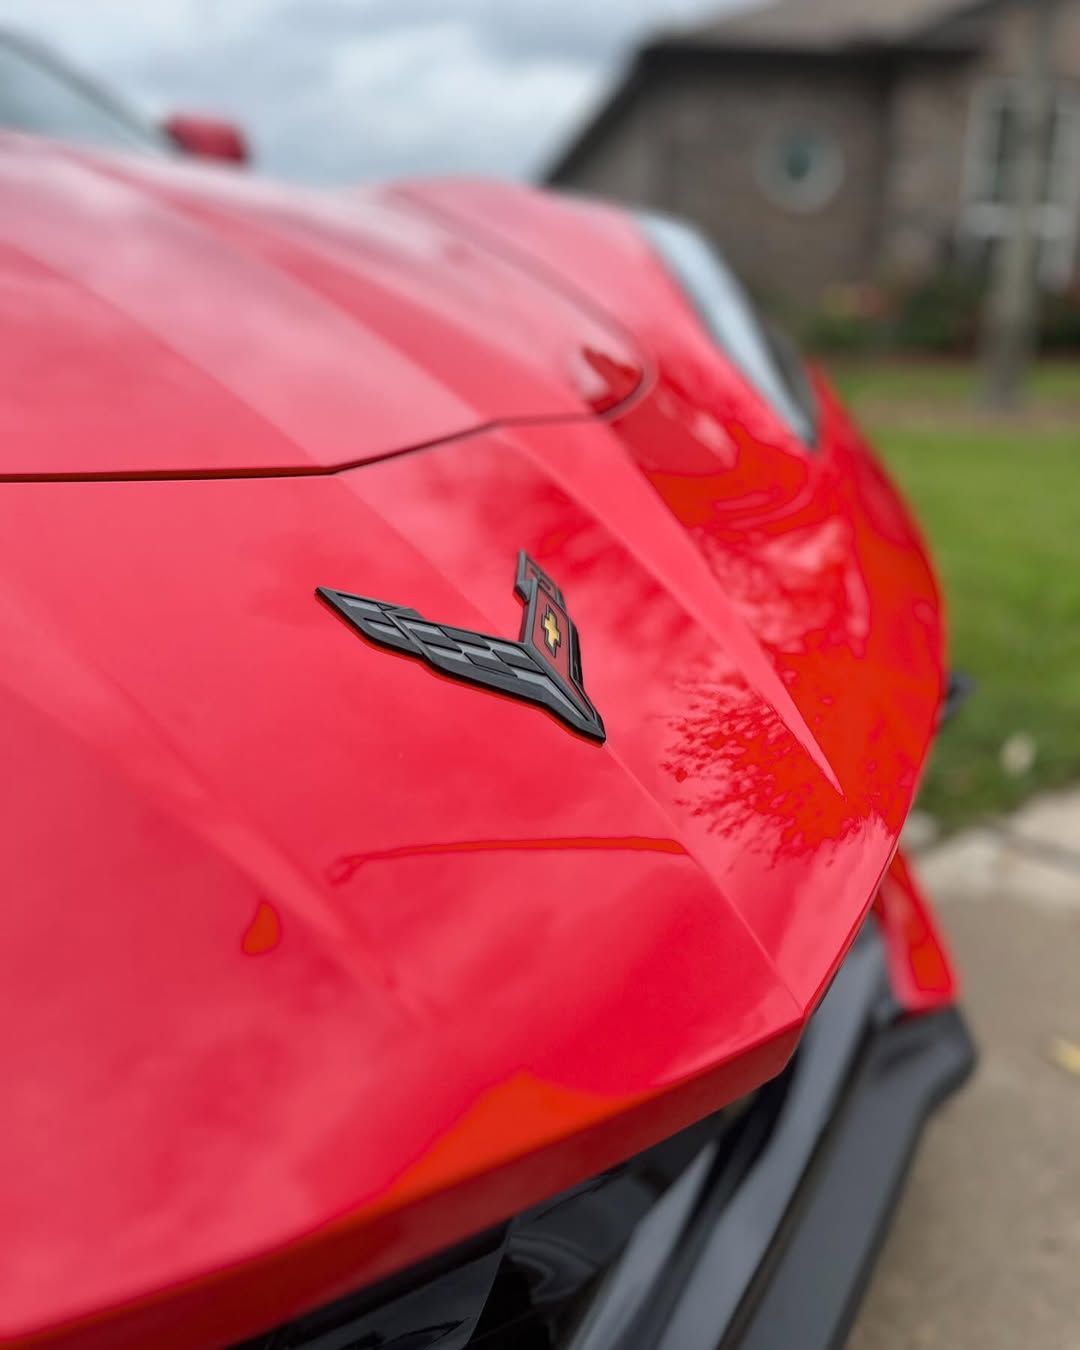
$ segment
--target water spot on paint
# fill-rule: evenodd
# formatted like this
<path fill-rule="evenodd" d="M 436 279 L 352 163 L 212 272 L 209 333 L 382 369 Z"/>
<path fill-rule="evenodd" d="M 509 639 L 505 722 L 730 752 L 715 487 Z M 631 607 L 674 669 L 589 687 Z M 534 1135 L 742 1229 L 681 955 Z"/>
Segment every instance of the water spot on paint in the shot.
<path fill-rule="evenodd" d="M 281 936 L 281 923 L 276 909 L 265 901 L 259 901 L 255 914 L 242 939 L 242 949 L 246 955 L 261 955 L 273 950 L 279 944 Z"/>

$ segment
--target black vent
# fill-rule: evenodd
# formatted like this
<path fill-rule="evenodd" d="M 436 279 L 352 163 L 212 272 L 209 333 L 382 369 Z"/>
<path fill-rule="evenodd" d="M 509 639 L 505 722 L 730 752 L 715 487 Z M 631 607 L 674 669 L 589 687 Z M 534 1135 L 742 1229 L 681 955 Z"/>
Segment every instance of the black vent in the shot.
<path fill-rule="evenodd" d="M 246 1343 L 239 1350 L 495 1350 L 554 1350 L 568 1345 L 587 1318 L 594 1292 L 624 1254 L 636 1232 L 667 1201 L 673 1228 L 681 1234 L 703 1196 L 715 1194 L 715 1180 L 720 1171 L 742 1170 L 754 1157 L 776 1112 L 764 1102 L 779 1100 L 776 1083 L 752 1100 L 716 1114 L 621 1165 L 516 1217 L 509 1224 L 376 1288 L 326 1307 Z"/>

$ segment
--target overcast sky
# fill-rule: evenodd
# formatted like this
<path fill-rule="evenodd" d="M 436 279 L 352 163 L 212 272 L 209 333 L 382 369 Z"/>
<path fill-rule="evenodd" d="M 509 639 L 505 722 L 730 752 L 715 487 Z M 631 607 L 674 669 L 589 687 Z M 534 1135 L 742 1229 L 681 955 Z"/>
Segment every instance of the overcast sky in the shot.
<path fill-rule="evenodd" d="M 544 164 L 602 95 L 637 39 L 657 30 L 744 5 L 753 0 L 0 0 L 0 23 L 36 35 L 145 109 L 219 112 L 242 123 L 253 141 L 259 165 L 267 172 L 316 181 L 340 182 L 387 174 L 430 171 L 477 171 L 529 176 Z"/>

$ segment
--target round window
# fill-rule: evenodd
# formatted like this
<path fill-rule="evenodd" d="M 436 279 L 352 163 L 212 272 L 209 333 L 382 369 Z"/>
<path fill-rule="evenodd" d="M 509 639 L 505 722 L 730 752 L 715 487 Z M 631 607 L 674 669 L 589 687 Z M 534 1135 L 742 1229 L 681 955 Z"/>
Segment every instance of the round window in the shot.
<path fill-rule="evenodd" d="M 842 152 L 833 137 L 817 131 L 798 130 L 787 132 L 771 139 L 761 147 L 757 160 L 758 179 L 763 190 L 777 203 L 791 210 L 811 211 L 823 208 L 835 195 L 843 180 L 844 165 Z"/>

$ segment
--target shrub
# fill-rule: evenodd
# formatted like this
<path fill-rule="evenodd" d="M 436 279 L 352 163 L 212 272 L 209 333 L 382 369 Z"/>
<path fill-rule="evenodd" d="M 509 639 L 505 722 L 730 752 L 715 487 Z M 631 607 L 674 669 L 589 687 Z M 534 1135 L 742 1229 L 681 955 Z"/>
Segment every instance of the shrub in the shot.
<path fill-rule="evenodd" d="M 1067 291 L 1048 294 L 1044 299 L 1041 316 L 1040 333 L 1040 343 L 1042 350 L 1049 352 L 1080 352 L 1080 283 L 1076 283 Z"/>
<path fill-rule="evenodd" d="M 967 356 L 975 352 L 987 291 L 985 272 L 973 267 L 951 267 L 915 286 L 886 288 L 869 283 L 837 285 L 824 291 L 816 308 L 784 317 L 807 349 L 824 354 L 925 354 Z M 1046 353 L 1080 352 L 1080 281 L 1066 291 L 1044 294 L 1040 311 L 1040 346 Z"/>
<path fill-rule="evenodd" d="M 983 276 L 972 270 L 951 269 L 940 272 L 920 285 L 895 296 L 893 317 L 890 322 L 889 345 L 897 350 L 953 354 L 969 354 L 976 346 L 986 288 Z"/>
<path fill-rule="evenodd" d="M 829 288 L 824 294 L 817 309 L 808 314 L 798 326 L 803 343 L 811 350 L 832 353 L 858 353 L 881 350 L 887 341 L 889 300 L 887 293 L 876 285 L 865 283 L 840 285 Z"/>

